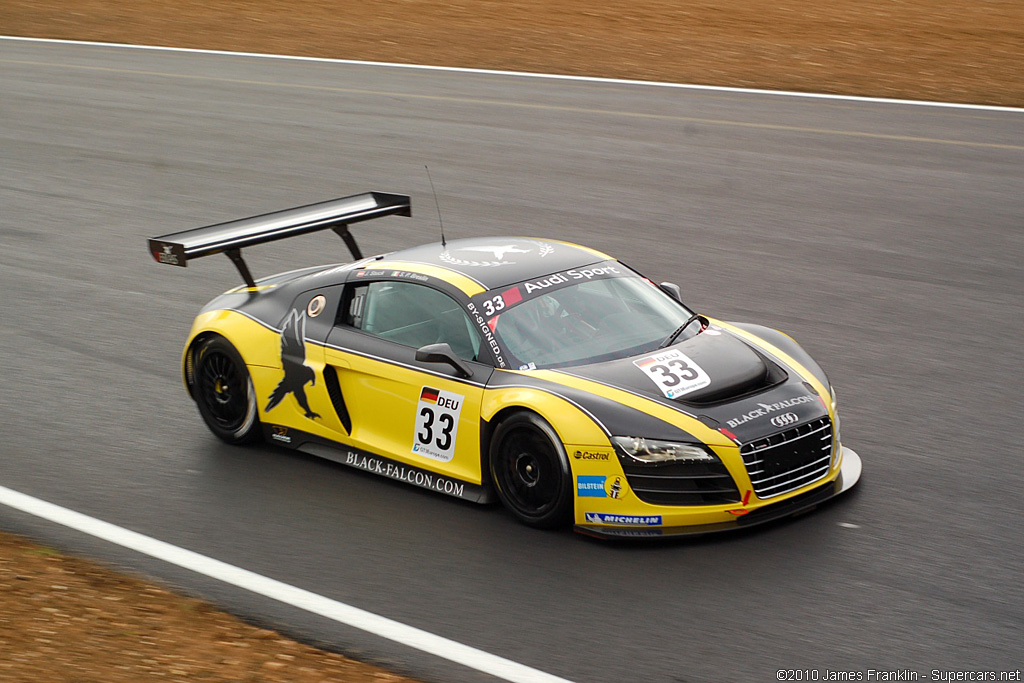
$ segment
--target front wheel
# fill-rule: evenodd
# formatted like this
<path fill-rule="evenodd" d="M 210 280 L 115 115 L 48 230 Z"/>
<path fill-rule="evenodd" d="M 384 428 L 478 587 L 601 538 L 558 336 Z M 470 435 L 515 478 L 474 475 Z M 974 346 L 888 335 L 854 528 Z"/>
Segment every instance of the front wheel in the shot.
<path fill-rule="evenodd" d="M 504 505 L 523 523 L 538 528 L 555 528 L 569 523 L 572 504 L 571 473 L 557 434 L 547 422 L 532 413 L 523 412 L 516 414 L 501 422 L 495 430 L 490 449 L 490 469 L 493 482 Z"/>
<path fill-rule="evenodd" d="M 244 362 L 234 347 L 223 337 L 212 337 L 199 345 L 194 352 L 194 395 L 199 411 L 210 430 L 221 439 L 230 444 L 241 444 L 256 441 L 260 435 L 260 423 L 258 419 L 256 399 L 252 381 Z"/>

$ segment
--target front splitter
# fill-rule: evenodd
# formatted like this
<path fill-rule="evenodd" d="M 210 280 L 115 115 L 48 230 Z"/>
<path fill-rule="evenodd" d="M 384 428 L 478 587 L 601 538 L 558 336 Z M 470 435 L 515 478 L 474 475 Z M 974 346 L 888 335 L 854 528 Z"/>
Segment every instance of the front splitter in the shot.
<path fill-rule="evenodd" d="M 843 457 L 838 478 L 811 490 L 780 502 L 762 507 L 732 521 L 711 524 L 669 527 L 593 526 L 577 525 L 573 528 L 577 533 L 603 539 L 621 539 L 659 538 L 700 535 L 746 528 L 791 516 L 811 509 L 850 489 L 859 481 L 862 471 L 862 461 L 856 452 L 844 446 L 842 450 Z"/>

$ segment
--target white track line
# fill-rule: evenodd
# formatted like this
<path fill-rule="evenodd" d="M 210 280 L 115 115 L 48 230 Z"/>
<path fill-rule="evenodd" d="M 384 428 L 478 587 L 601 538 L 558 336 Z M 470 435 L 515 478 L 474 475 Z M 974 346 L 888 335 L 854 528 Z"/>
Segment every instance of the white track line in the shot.
<path fill-rule="evenodd" d="M 363 610 L 123 528 L 4 487 L 0 485 L 0 503 L 19 510 L 249 591 L 448 660 L 512 683 L 572 683 L 564 679 Z"/>
<path fill-rule="evenodd" d="M 55 39 L 50 39 L 0 35 L 0 40 L 47 43 L 216 55 L 233 56 L 366 66 L 503 76 L 624 85 L 630 85 L 731 93 L 884 104 L 890 104 L 990 111 L 1024 113 L 1024 108 L 989 105 L 882 98 L 829 94 L 705 85 L 553 74 L 397 63 L 338 59 L 259 53 L 239 52 L 216 50 Z"/>

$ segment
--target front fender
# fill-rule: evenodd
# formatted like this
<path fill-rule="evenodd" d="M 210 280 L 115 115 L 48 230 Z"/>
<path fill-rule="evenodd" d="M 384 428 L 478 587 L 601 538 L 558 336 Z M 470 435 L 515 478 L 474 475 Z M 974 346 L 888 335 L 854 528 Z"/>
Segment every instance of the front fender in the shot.
<path fill-rule="evenodd" d="M 481 419 L 492 424 L 503 412 L 518 409 L 529 410 L 541 416 L 553 427 L 564 444 L 594 445 L 607 448 L 611 445 L 608 437 L 593 419 L 579 406 L 570 400 L 547 391 L 529 387 L 500 387 L 486 390 L 481 405 Z"/>
<path fill-rule="evenodd" d="M 798 369 L 810 374 L 825 387 L 830 386 L 826 374 L 814 359 L 791 337 L 783 332 L 757 324 L 734 322 L 720 324 L 734 327 L 755 337 L 747 340 L 755 344 L 759 341 L 770 344 L 788 355 L 799 364 Z"/>

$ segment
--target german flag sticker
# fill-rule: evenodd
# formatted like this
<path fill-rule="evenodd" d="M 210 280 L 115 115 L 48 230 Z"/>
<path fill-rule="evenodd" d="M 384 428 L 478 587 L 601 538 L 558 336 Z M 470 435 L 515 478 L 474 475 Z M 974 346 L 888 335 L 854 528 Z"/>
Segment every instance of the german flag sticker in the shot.
<path fill-rule="evenodd" d="M 422 392 L 421 390 L 420 400 L 431 403 L 436 403 L 438 399 L 439 394 L 439 390 L 432 388 L 427 387 L 423 387 Z"/>

